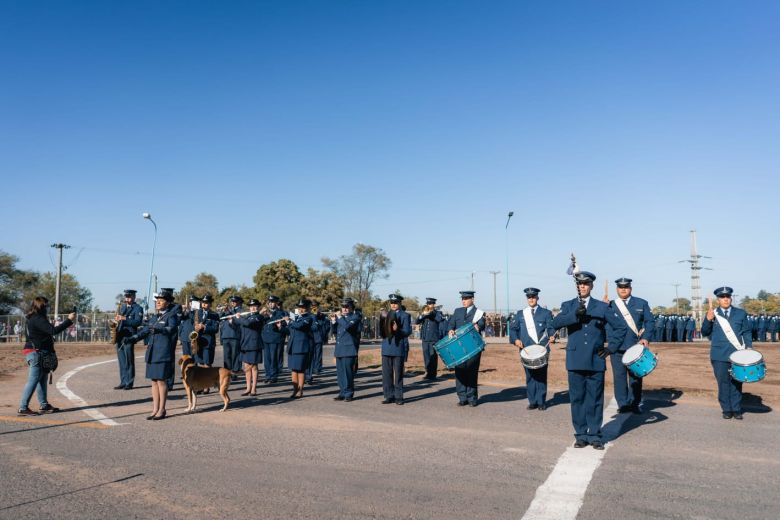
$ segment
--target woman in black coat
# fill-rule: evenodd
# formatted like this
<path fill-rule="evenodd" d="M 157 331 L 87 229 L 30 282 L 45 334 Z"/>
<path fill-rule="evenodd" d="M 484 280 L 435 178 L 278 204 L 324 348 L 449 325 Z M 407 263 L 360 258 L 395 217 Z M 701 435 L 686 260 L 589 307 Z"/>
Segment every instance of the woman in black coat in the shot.
<path fill-rule="evenodd" d="M 45 297 L 39 296 L 33 300 L 30 311 L 27 315 L 27 340 L 22 350 L 28 367 L 28 379 L 22 393 L 18 414 L 24 416 L 39 414 L 29 409 L 29 402 L 36 388 L 41 413 L 51 413 L 60 410 L 48 403 L 46 379 L 50 371 L 41 366 L 42 353 L 54 351 L 54 336 L 71 326 L 76 317 L 76 313 L 70 313 L 65 321 L 56 326 L 49 322 L 47 315 L 48 301 Z"/>

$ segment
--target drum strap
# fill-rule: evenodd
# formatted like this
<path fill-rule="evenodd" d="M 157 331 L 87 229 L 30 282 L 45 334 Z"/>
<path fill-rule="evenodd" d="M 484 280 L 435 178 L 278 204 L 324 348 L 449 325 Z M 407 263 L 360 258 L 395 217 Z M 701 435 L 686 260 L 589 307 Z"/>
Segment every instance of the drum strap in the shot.
<path fill-rule="evenodd" d="M 627 324 L 630 329 L 639 337 L 641 333 L 639 331 L 634 320 L 622 299 L 619 298 L 614 300 L 615 303 L 621 313 Z"/>
<path fill-rule="evenodd" d="M 723 330 L 725 335 L 728 340 L 737 350 L 742 350 L 746 347 L 739 341 L 730 324 L 728 320 L 724 317 L 718 314 L 715 314 L 715 317 Z"/>
<path fill-rule="evenodd" d="M 526 307 L 523 311 L 523 316 L 526 327 L 529 335 L 533 341 L 534 344 L 539 344 L 539 340 L 537 331 L 535 323 L 533 319 L 532 311 L 530 307 Z"/>

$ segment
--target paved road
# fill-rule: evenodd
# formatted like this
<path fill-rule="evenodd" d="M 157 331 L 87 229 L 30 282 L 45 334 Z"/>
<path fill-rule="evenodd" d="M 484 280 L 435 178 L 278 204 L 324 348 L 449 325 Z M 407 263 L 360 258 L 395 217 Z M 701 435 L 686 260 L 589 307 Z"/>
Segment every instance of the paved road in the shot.
<path fill-rule="evenodd" d="M 75 406 L 60 414 L 17 419 L 6 406 L 0 419 L 0 518 L 202 518 L 232 515 L 260 518 L 522 518 L 537 493 L 573 440 L 566 392 L 559 392 L 547 412 L 525 410 L 524 388 L 481 387 L 481 406 L 458 408 L 451 378 L 428 383 L 417 377 L 407 379 L 407 405 L 381 405 L 381 375 L 376 367 L 363 369 L 358 377 L 359 399 L 351 403 L 332 401 L 336 391 L 334 369 L 330 366 L 302 400 L 287 400 L 292 388 L 282 384 L 262 388 L 258 398 L 242 398 L 240 385 L 233 386 L 231 410 L 218 414 L 221 400 L 213 394 L 201 399 L 201 413 L 183 415 L 186 404 L 179 383 L 172 395 L 168 420 L 154 422 L 143 420 L 151 408 L 147 381 L 130 392 L 114 391 L 116 364 L 108 363 L 83 369 L 68 380 L 68 388 L 120 426 L 104 426 Z M 715 404 L 670 392 L 658 392 L 646 401 L 648 413 L 628 418 L 591 479 L 577 518 L 777 518 L 780 421 L 767 407 L 754 408 L 742 422 L 722 420 Z M 0 383 L 3 393 L 19 396 L 19 379 Z M 71 360 L 58 370 L 60 377 L 73 368 L 96 360 Z M 54 403 L 69 403 L 51 387 Z"/>

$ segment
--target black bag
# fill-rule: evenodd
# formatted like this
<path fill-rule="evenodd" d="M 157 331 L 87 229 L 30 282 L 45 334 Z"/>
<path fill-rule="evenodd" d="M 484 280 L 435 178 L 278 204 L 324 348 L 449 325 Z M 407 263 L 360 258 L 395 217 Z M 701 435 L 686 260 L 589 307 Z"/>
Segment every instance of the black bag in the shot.
<path fill-rule="evenodd" d="M 58 366 L 58 358 L 56 352 L 53 350 L 49 351 L 38 351 L 40 355 L 40 365 L 42 369 L 52 372 L 56 370 Z"/>

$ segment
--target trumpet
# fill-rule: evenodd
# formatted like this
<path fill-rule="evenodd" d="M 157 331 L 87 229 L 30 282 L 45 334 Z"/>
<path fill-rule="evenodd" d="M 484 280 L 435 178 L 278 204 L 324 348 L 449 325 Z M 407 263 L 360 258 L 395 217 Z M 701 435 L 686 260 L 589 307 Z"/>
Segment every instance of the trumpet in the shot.
<path fill-rule="evenodd" d="M 422 316 L 426 316 L 432 312 L 436 311 L 436 306 L 433 304 L 427 304 L 421 309 L 420 314 Z"/>

